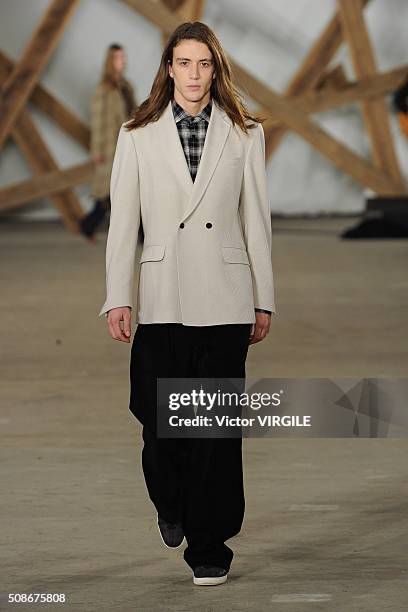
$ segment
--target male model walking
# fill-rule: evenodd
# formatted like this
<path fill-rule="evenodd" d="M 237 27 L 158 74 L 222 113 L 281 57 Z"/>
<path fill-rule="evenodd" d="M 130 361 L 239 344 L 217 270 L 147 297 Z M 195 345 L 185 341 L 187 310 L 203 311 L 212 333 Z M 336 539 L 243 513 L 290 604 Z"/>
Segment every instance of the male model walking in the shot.
<path fill-rule="evenodd" d="M 159 438 L 156 431 L 157 401 L 156 378 L 244 378 L 248 346 L 263 339 L 269 331 L 271 314 L 275 309 L 271 253 L 271 223 L 266 184 L 264 135 L 261 123 L 249 113 L 234 86 L 228 59 L 214 33 L 202 22 L 188 22 L 179 26 L 169 38 L 149 96 L 120 129 L 111 176 L 111 217 L 106 249 L 107 298 L 99 314 L 106 314 L 110 333 L 115 340 L 130 342 L 134 281 L 134 262 L 139 229 L 144 230 L 138 292 L 137 327 L 131 350 L 130 371 L 131 390 L 129 408 L 143 425 L 142 465 L 149 495 L 156 508 L 159 531 L 167 547 L 179 547 L 186 537 L 184 559 L 193 571 L 194 584 L 211 585 L 225 583 L 234 553 L 224 542 L 240 531 L 245 509 L 242 463 L 242 438 Z"/>

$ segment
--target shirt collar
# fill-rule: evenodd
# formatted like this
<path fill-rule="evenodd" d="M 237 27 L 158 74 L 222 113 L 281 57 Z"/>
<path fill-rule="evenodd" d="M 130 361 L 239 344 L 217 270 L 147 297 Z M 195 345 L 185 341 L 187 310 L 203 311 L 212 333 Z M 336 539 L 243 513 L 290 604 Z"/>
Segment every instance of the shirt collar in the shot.
<path fill-rule="evenodd" d="M 212 102 L 211 98 L 209 102 L 194 118 L 178 104 L 173 97 L 172 104 L 173 115 L 176 122 L 177 123 L 182 120 L 185 119 L 189 120 L 190 123 L 197 123 L 202 120 L 209 122 L 211 114 L 212 106 Z"/>

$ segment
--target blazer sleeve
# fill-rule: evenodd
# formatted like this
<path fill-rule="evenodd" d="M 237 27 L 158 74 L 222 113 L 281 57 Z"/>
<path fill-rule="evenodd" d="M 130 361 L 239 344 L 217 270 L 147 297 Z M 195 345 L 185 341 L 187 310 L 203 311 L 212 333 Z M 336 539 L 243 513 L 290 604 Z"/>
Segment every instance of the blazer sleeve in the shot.
<path fill-rule="evenodd" d="M 255 309 L 267 310 L 276 315 L 274 291 L 274 283 L 272 265 L 272 240 L 271 217 L 268 195 L 265 165 L 265 139 L 262 124 L 259 123 L 251 132 L 251 140 L 246 159 L 240 197 L 239 210 L 250 266 L 252 277 L 254 304 Z"/>
<path fill-rule="evenodd" d="M 125 131 L 123 123 L 119 131 L 111 172 L 110 189 L 111 208 L 110 219 L 106 248 L 106 300 L 99 312 L 99 316 L 106 315 L 110 309 L 123 306 L 133 307 L 135 255 L 141 215 L 139 184 L 139 174 L 137 153 L 132 131 Z"/>

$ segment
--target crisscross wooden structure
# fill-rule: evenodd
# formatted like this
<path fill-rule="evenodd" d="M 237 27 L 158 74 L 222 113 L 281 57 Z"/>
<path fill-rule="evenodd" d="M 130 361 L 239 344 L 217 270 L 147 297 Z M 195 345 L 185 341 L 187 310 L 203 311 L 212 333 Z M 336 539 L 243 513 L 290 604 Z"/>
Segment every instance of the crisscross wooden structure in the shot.
<path fill-rule="evenodd" d="M 408 64 L 379 74 L 364 19 L 364 8 L 370 0 L 338 0 L 337 10 L 304 59 L 283 94 L 278 93 L 231 60 L 232 69 L 238 86 L 248 96 L 259 103 L 259 112 L 268 118 L 264 123 L 267 157 L 272 156 L 288 129 L 301 136 L 331 162 L 336 168 L 352 177 L 360 184 L 383 196 L 401 196 L 406 194 L 406 188 L 396 155 L 390 128 L 390 120 L 384 95 L 398 88 L 408 76 Z M 92 161 L 61 170 L 58 166 L 31 118 L 26 106 L 29 101 L 83 147 L 89 150 L 90 134 L 87 126 L 39 83 L 41 75 L 80 1 L 76 0 L 52 0 L 18 61 L 14 63 L 0 50 L 0 65 L 1 87 L 0 150 L 10 135 L 33 170 L 33 178 L 0 189 L 0 209 L 15 208 L 41 196 L 48 196 L 60 212 L 62 220 L 70 231 L 77 232 L 77 220 L 84 214 L 72 187 L 91 181 L 94 168 Z M 329 134 L 309 117 L 314 113 L 351 103 L 360 103 L 372 153 L 369 159 L 361 157 Z M 121 0 L 163 31 L 163 42 L 179 24 L 185 21 L 202 20 L 205 0 Z M 348 82 L 341 65 L 328 68 L 341 44 L 347 45 L 354 66 L 355 81 Z"/>

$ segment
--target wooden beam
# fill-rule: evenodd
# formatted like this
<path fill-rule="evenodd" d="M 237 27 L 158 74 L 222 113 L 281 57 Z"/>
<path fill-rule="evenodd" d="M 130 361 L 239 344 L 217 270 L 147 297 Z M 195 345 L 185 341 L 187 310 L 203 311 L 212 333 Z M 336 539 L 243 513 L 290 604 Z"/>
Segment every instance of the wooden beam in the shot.
<path fill-rule="evenodd" d="M 186 0 L 177 8 L 177 12 L 181 19 L 185 21 L 202 21 L 205 5 L 205 0 Z"/>
<path fill-rule="evenodd" d="M 172 12 L 176 12 L 179 18 L 181 19 L 180 23 L 184 21 L 200 21 L 203 15 L 205 4 L 205 0 L 162 0 L 162 5 Z"/>
<path fill-rule="evenodd" d="M 171 12 L 175 12 L 174 13 L 180 9 L 185 1 L 186 0 L 161 0 L 162 4 Z M 167 43 L 169 35 L 169 32 L 162 31 L 161 33 L 162 43 L 163 49 Z"/>
<path fill-rule="evenodd" d="M 234 64 L 233 70 L 241 86 L 251 92 L 251 96 L 265 107 L 282 122 L 305 139 L 322 154 L 332 161 L 333 165 L 342 171 L 348 174 L 361 184 L 382 195 L 394 195 L 401 194 L 401 186 L 380 170 L 374 167 L 347 147 L 332 137 L 315 123 L 310 120 L 299 104 L 278 94 L 241 68 Z"/>
<path fill-rule="evenodd" d="M 90 150 L 91 135 L 89 127 L 44 87 L 38 84 L 34 87 L 29 100 L 45 115 L 57 125 L 69 136 L 88 151 Z M 14 66 L 14 64 L 6 54 L 0 50 L 0 81 L 4 81 L 10 73 Z"/>
<path fill-rule="evenodd" d="M 325 71 L 324 71 L 320 78 L 315 85 L 314 91 L 319 91 L 324 90 L 326 91 L 334 89 L 337 90 L 341 89 L 345 87 L 348 81 L 343 67 L 341 64 L 339 64 Z"/>
<path fill-rule="evenodd" d="M 404 191 L 404 182 L 395 153 L 387 108 L 383 98 L 372 99 L 362 102 L 363 117 L 370 138 L 373 161 L 374 165 L 389 175 L 395 183 L 400 185 L 400 190 Z M 338 0 L 338 9 L 340 14 L 344 36 L 348 44 L 357 79 L 373 75 L 377 72 L 375 58 L 364 19 L 361 0 Z"/>
<path fill-rule="evenodd" d="M 44 87 L 40 84 L 36 84 L 31 93 L 29 100 L 46 116 L 65 132 L 69 136 L 86 150 L 90 150 L 90 130 L 88 126 Z M 10 59 L 1 49 L 0 52 L 0 82 L 4 82 L 14 67 L 14 63 Z"/>
<path fill-rule="evenodd" d="M 69 19 L 78 5 L 80 0 L 52 0 L 49 6 L 12 72 L 3 85 L 1 90 L 0 117 L 0 150 L 9 134 L 18 116 L 22 110 L 61 37 Z"/>
<path fill-rule="evenodd" d="M 159 0 L 158 1 L 152 0 L 121 0 L 131 8 L 147 19 L 151 23 L 163 31 L 163 33 L 169 35 L 183 22 L 177 14 L 172 12 Z"/>
<path fill-rule="evenodd" d="M 296 96 L 289 98 L 299 104 L 304 111 L 308 113 L 316 113 L 329 110 L 366 99 L 392 92 L 405 82 L 408 76 L 408 64 L 404 66 L 382 73 L 361 79 L 360 81 L 348 82 L 342 90 L 325 91 L 327 90 L 312 91 Z M 282 125 L 277 118 L 273 117 L 268 110 L 266 113 L 270 118 L 264 124 L 275 128 Z"/>
<path fill-rule="evenodd" d="M 33 122 L 27 109 L 23 109 L 16 121 L 11 133 L 12 137 L 29 164 L 35 173 L 41 174 L 47 171 L 57 170 L 58 167 L 47 146 Z M 79 231 L 77 220 L 84 215 L 80 202 L 75 193 L 71 189 L 63 193 L 50 195 L 50 198 L 53 204 L 60 212 L 63 222 L 69 231 L 76 233 Z M 6 67 L 2 64 L 2 76 L 6 75 L 12 71 L 12 64 Z"/>
<path fill-rule="evenodd" d="M 23 110 L 20 114 L 16 123 L 12 131 L 12 136 L 17 145 L 35 172 L 41 175 L 51 171 L 58 171 L 58 167 L 54 159 L 37 129 L 27 110 Z M 76 195 L 72 190 L 67 190 L 59 193 L 51 193 L 50 198 L 52 203 L 59 211 L 64 224 L 70 232 L 78 233 L 78 220 L 85 214 Z"/>
<path fill-rule="evenodd" d="M 376 193 L 393 195 L 402 193 L 399 186 L 392 179 L 376 169 L 350 149 L 333 138 L 321 128 L 308 119 L 307 114 L 297 104 L 278 94 L 256 79 L 245 70 L 230 60 L 233 73 L 237 79 L 239 87 L 246 89 L 255 100 L 265 107 L 283 123 L 300 135 L 325 156 L 340 170 L 347 173 L 363 185 L 369 187 Z M 168 32 L 178 26 L 177 18 L 171 13 L 159 2 L 152 2 L 152 0 L 122 0 L 131 6 L 140 4 L 145 16 L 154 12 L 154 22 L 160 29 Z M 297 87 L 301 88 L 300 83 L 304 82 L 306 73 L 311 75 L 307 82 L 317 76 L 309 60 L 308 65 L 297 78 L 299 83 Z M 333 41 L 326 37 L 326 46 L 333 51 Z M 337 29 L 341 28 L 336 15 L 335 25 Z M 159 8 L 161 10 L 153 11 L 153 7 Z M 294 89 L 296 85 L 292 84 L 290 88 Z"/>
<path fill-rule="evenodd" d="M 198 21 L 202 21 L 204 17 L 205 8 L 206 4 L 206 0 L 195 0 L 195 5 L 193 15 L 192 14 L 192 19 Z"/>
<path fill-rule="evenodd" d="M 336 13 L 330 21 L 306 55 L 302 63 L 289 83 L 284 95 L 291 97 L 305 92 L 315 87 L 322 75 L 340 47 L 343 41 L 342 29 L 339 15 Z M 266 152 L 266 159 L 270 157 L 279 145 L 286 132 L 285 128 L 273 128 L 265 132 Z M 363 0 L 363 5 L 367 4 L 370 0 Z"/>
<path fill-rule="evenodd" d="M 80 185 L 88 182 L 92 179 L 95 169 L 94 163 L 91 161 L 62 170 L 45 173 L 34 178 L 7 186 L 0 189 L 0 210 L 16 208 L 26 203 L 38 198 L 48 196 L 54 193 L 62 192 L 77 185 Z"/>

